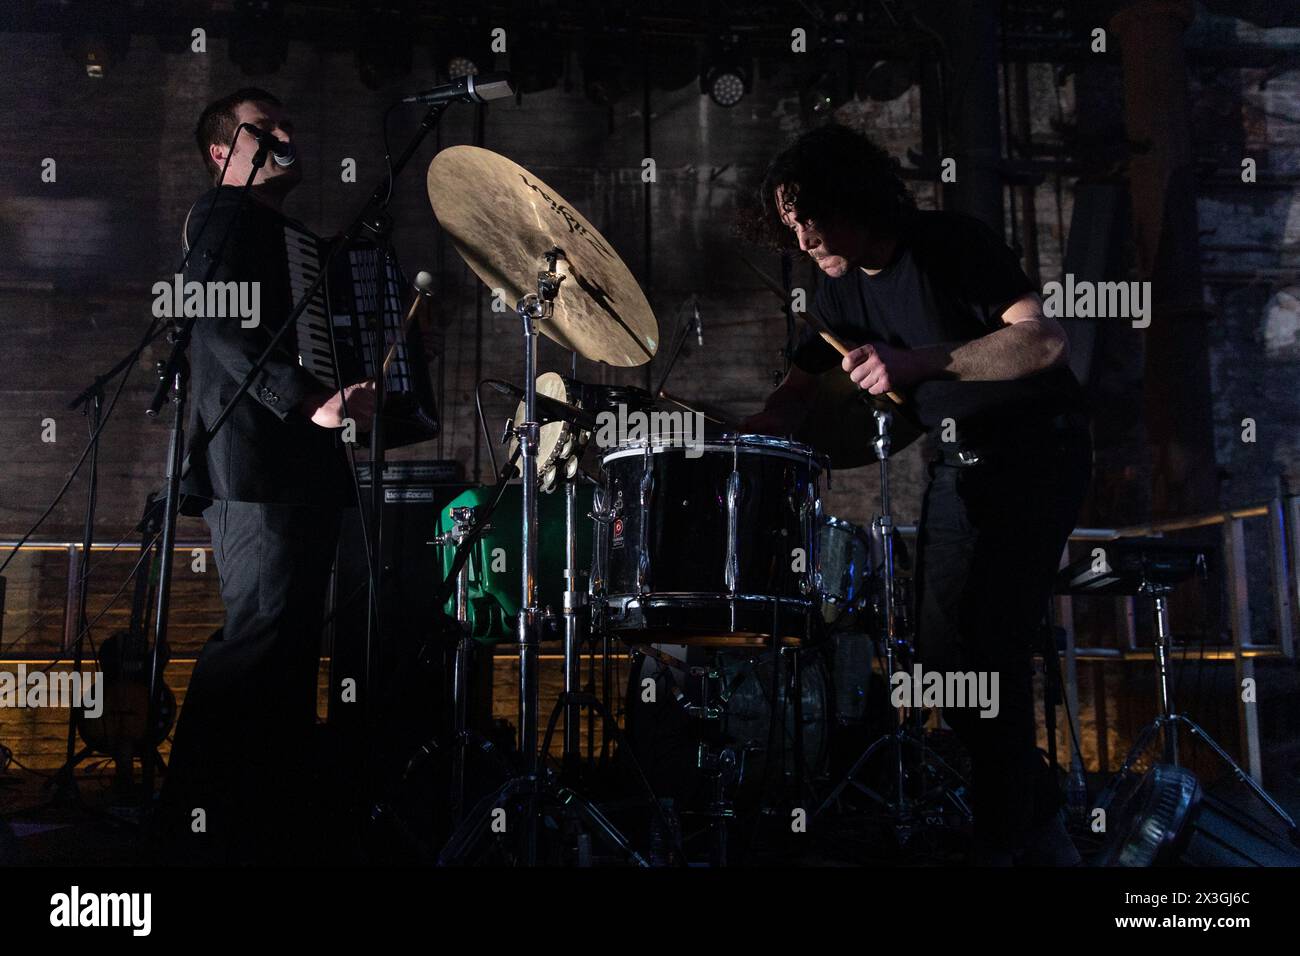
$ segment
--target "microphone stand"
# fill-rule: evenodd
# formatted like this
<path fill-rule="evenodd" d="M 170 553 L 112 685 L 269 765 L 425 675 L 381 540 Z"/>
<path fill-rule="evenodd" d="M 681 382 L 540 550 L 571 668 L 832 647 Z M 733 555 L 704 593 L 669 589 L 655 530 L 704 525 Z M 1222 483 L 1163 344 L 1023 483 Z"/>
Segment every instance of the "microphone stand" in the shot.
<path fill-rule="evenodd" d="M 149 655 L 148 674 L 147 732 L 156 725 L 160 701 L 170 602 L 173 558 L 180 503 L 180 483 L 185 470 L 181 465 L 185 439 L 186 393 L 190 370 L 186 353 L 198 315 L 193 315 L 170 334 L 172 348 L 167 360 L 161 364 L 158 383 L 146 413 L 151 418 L 157 416 L 164 402 L 169 400 L 173 407 L 173 417 L 170 429 L 164 481 L 163 515 L 158 554 L 159 566 L 156 602 L 154 641 Z M 215 273 L 230 235 L 246 203 L 254 180 L 267 159 L 267 150 L 259 146 L 251 160 L 250 174 L 241 188 L 239 203 L 205 272 L 204 283 L 210 282 Z M 146 808 L 152 799 L 154 787 L 154 761 L 145 758 L 142 769 L 142 801 Z"/>
<path fill-rule="evenodd" d="M 69 405 L 74 409 L 85 402 L 92 435 L 89 459 L 87 504 L 84 520 L 81 556 L 78 565 L 78 599 L 76 619 L 77 632 L 74 643 L 73 674 L 81 673 L 84 643 L 88 628 L 87 604 L 88 598 L 88 578 L 91 562 L 91 551 L 97 504 L 99 437 L 104 395 L 103 386 L 134 357 L 129 356 L 106 376 L 99 377 Z M 54 789 L 55 804 L 75 805 L 80 803 L 79 789 L 75 777 L 74 769 L 78 762 L 76 742 L 78 722 L 82 711 L 73 703 L 69 708 L 65 761 L 50 783 Z"/>
<path fill-rule="evenodd" d="M 80 672 L 83 661 L 84 642 L 88 632 L 88 583 L 97 506 L 98 457 L 102 424 L 105 387 L 134 363 L 145 349 L 162 333 L 161 329 L 148 336 L 106 372 L 98 376 L 67 405 L 71 411 L 86 406 L 90 421 L 89 490 L 83 528 L 82 550 L 78 566 L 78 606 L 76 616 L 77 633 L 74 642 L 74 672 Z M 65 761 L 49 783 L 55 790 L 53 803 L 65 805 L 80 804 L 79 791 L 73 770 L 81 758 L 77 755 L 76 734 L 81 712 L 75 707 L 70 708 Z"/>

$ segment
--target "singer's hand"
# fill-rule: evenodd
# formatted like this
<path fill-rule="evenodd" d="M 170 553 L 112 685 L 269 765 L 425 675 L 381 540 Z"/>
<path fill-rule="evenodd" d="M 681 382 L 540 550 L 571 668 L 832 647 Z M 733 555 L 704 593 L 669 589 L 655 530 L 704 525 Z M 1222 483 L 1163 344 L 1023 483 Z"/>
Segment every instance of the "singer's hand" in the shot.
<path fill-rule="evenodd" d="M 346 399 L 346 417 L 355 421 L 360 431 L 366 432 L 370 429 L 376 409 L 374 380 L 367 380 L 344 387 L 343 391 L 330 394 L 325 393 L 305 399 L 302 411 L 315 424 L 324 428 L 341 428 L 345 425 L 344 403 Z"/>

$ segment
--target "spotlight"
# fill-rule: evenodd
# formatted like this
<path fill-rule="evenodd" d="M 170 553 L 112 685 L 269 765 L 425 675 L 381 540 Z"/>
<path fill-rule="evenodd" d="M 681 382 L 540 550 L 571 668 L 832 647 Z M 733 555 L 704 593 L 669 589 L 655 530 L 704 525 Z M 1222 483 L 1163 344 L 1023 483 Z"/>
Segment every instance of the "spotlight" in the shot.
<path fill-rule="evenodd" d="M 1143 777 L 1127 780 L 1106 809 L 1108 837 L 1094 865 L 1113 867 L 1145 867 L 1177 864 L 1187 866 L 1300 866 L 1300 853 L 1275 826 L 1266 825 L 1243 808 L 1205 794 L 1196 778 L 1188 769 L 1159 763 Z"/>
<path fill-rule="evenodd" d="M 356 59 L 361 80 L 366 87 L 375 90 L 382 89 L 409 73 L 412 65 L 412 42 L 408 27 L 407 4 L 401 0 L 380 0 L 365 5 L 360 12 Z"/>
<path fill-rule="evenodd" d="M 234 0 L 234 23 L 228 45 L 229 57 L 245 75 L 257 75 L 275 73 L 288 57 L 288 36 L 284 21 L 284 0 Z"/>
<path fill-rule="evenodd" d="M 710 98 L 720 106 L 729 107 L 736 105 L 744 97 L 746 90 L 746 84 L 744 76 L 737 70 L 729 68 L 715 68 L 706 75 L 705 84 Z"/>
<path fill-rule="evenodd" d="M 129 47 L 129 37 L 118 35 L 108 35 L 96 33 L 71 35 L 63 37 L 63 48 L 72 59 L 83 66 L 86 76 L 93 79 L 103 79 L 106 70 L 114 67 L 124 59 Z"/>
<path fill-rule="evenodd" d="M 737 40 L 734 36 L 718 41 L 706 56 L 704 70 L 701 76 L 701 93 L 707 93 L 714 102 L 723 107 L 732 107 L 740 102 L 749 89 L 748 73 L 744 65 Z"/>
<path fill-rule="evenodd" d="M 83 70 L 88 78 L 102 79 L 106 72 L 124 60 L 129 49 L 130 35 L 121 29 L 112 6 L 104 0 L 80 0 L 69 8 L 69 19 L 80 26 L 79 32 L 62 36 L 62 48 Z"/>

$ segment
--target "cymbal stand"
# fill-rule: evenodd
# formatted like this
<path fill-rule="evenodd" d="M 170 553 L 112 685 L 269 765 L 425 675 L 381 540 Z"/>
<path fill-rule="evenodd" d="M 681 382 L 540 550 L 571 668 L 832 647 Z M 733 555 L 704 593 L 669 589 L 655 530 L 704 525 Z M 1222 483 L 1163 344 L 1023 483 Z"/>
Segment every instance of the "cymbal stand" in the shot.
<path fill-rule="evenodd" d="M 581 690 L 581 647 L 584 637 L 581 617 L 585 594 L 578 586 L 577 545 L 577 510 L 578 476 L 564 479 L 565 509 L 565 588 L 563 596 L 563 652 L 565 705 L 562 765 L 566 773 L 571 773 L 581 759 L 581 708 L 575 697 Z"/>
<path fill-rule="evenodd" d="M 538 502 L 537 453 L 540 427 L 537 412 L 537 336 L 540 323 L 550 320 L 564 275 L 556 271 L 557 262 L 565 257 L 562 249 L 554 247 L 544 254 L 545 267 L 537 273 L 538 290 L 519 299 L 516 309 L 521 321 L 524 339 L 524 421 L 515 425 L 521 462 L 523 513 L 521 527 L 521 598 L 518 624 L 519 652 L 519 748 L 523 772 L 483 799 L 457 828 L 439 856 L 439 864 L 448 865 L 463 862 L 481 838 L 504 823 L 506 832 L 522 835 L 521 862 L 529 866 L 537 865 L 541 809 L 544 799 L 577 816 L 599 836 L 636 865 L 645 865 L 641 857 L 595 806 L 568 788 L 556 787 L 544 769 L 538 744 L 540 615 L 536 593 Z M 516 801 L 522 806 L 523 826 L 507 821 L 504 804 Z"/>
<path fill-rule="evenodd" d="M 921 711 L 901 704 L 894 709 L 894 730 L 871 743 L 815 813 L 819 815 L 838 804 L 842 793 L 852 785 L 886 810 L 901 844 L 907 843 L 919 824 L 926 824 L 948 805 L 969 823 L 973 815 L 962 793 L 966 784 L 956 771 L 927 748 Z M 883 555 L 883 572 L 881 581 L 884 628 L 882 643 L 886 687 L 892 689 L 894 676 L 900 669 L 900 658 L 911 653 L 911 646 L 899 634 L 893 523 L 889 481 L 892 412 L 875 409 L 876 433 L 870 444 L 880 465 L 881 511 L 874 522 L 874 529 L 879 533 Z M 872 758 L 882 747 L 891 747 L 893 758 L 891 767 L 892 791 L 887 799 L 856 779 Z M 944 784 L 938 792 L 923 791 L 918 799 L 909 794 L 909 779 L 946 778 L 957 786 Z M 905 760 L 904 751 L 910 747 L 917 755 L 915 762 Z"/>

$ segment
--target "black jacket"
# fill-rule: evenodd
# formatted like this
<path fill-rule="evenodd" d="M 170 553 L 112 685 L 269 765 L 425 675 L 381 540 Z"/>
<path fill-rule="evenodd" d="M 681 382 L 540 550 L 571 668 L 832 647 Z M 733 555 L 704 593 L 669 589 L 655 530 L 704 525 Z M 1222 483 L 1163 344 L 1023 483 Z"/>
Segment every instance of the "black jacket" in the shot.
<path fill-rule="evenodd" d="M 239 189 L 223 185 L 208 192 L 194 205 L 187 222 L 187 238 L 193 249 L 184 277 L 185 282 L 258 282 L 260 298 L 259 325 L 244 329 L 238 315 L 226 318 L 203 316 L 196 320 L 190 348 L 191 377 L 189 425 L 190 469 L 182 483 L 186 513 L 196 514 L 211 500 L 340 506 L 346 503 L 350 483 L 339 431 L 318 427 L 296 410 L 306 395 L 326 389 L 298 364 L 296 330 L 288 330 L 265 366 L 206 449 L 199 454 L 194 444 L 216 417 L 292 309 L 284 247 L 284 217 L 250 198 L 239 209 Z M 231 233 L 221 247 L 227 227 Z"/>

